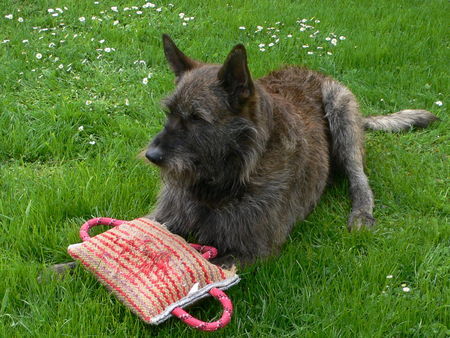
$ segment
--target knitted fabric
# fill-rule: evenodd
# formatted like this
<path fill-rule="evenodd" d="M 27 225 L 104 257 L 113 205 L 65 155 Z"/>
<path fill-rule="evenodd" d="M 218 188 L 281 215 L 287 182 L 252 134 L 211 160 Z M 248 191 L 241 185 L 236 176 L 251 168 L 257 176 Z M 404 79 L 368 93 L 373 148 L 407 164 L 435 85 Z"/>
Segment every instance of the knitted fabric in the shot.
<path fill-rule="evenodd" d="M 74 258 L 80 261 L 90 271 L 119 299 L 143 320 L 150 324 L 158 324 L 170 317 L 174 309 L 188 305 L 199 299 L 209 295 L 210 289 L 217 288 L 223 290 L 239 282 L 239 278 L 234 271 L 226 270 L 212 264 L 193 247 L 180 237 L 171 233 L 159 223 L 145 218 L 142 218 L 122 223 L 109 230 L 89 239 L 82 243 L 69 246 L 68 253 Z"/>

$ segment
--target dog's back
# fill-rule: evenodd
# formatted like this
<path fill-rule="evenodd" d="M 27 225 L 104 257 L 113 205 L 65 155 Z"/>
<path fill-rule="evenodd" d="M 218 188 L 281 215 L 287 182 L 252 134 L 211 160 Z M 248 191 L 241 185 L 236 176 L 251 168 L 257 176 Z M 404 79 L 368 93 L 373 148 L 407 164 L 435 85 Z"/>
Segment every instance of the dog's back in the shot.
<path fill-rule="evenodd" d="M 273 72 L 255 81 L 259 85 L 264 89 L 264 95 L 270 95 L 273 104 L 271 108 L 273 114 L 274 124 L 271 141 L 264 156 L 266 158 L 273 157 L 275 162 L 284 168 L 278 171 L 279 176 L 286 172 L 286 183 L 289 188 L 285 190 L 284 198 L 286 203 L 281 212 L 277 217 L 291 226 L 277 226 L 283 233 L 280 237 L 281 243 L 290 230 L 295 221 L 304 219 L 317 203 L 325 187 L 330 172 L 330 154 L 329 129 L 323 108 L 322 93 L 322 85 L 327 76 L 304 68 L 289 66 Z M 265 166 L 267 161 L 261 160 L 261 167 Z M 272 166 L 272 173 L 277 172 Z"/>

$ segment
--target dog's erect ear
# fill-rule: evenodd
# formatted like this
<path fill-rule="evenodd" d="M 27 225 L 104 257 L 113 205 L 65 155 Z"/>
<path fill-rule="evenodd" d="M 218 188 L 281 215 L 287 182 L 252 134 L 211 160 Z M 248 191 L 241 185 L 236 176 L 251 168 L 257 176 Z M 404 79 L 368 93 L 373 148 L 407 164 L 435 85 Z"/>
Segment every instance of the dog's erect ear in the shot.
<path fill-rule="evenodd" d="M 184 53 L 180 51 L 173 41 L 167 34 L 162 34 L 164 52 L 167 60 L 171 68 L 175 74 L 178 79 L 183 73 L 192 69 L 200 65 L 200 63 L 187 57 Z"/>
<path fill-rule="evenodd" d="M 254 86 L 247 63 L 247 56 L 245 47 L 241 44 L 237 44 L 229 54 L 225 62 L 219 71 L 218 78 L 224 88 L 231 96 L 236 98 L 241 102 L 251 97 L 254 93 Z"/>

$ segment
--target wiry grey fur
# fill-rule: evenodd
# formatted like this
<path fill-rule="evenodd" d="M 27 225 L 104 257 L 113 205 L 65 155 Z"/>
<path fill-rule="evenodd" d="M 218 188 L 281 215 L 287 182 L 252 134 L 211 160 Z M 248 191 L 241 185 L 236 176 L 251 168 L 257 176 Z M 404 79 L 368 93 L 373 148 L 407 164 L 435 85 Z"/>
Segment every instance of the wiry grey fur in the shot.
<path fill-rule="evenodd" d="M 325 115 L 328 121 L 331 135 L 331 153 L 336 165 L 344 169 L 349 179 L 352 204 L 352 210 L 348 224 L 350 228 L 358 228 L 373 225 L 375 220 L 372 216 L 373 204 L 373 195 L 368 182 L 368 179 L 363 170 L 363 161 L 364 155 L 362 119 L 356 99 L 352 93 L 345 87 L 334 80 L 329 79 L 323 82 L 322 87 L 322 92 Z"/>
<path fill-rule="evenodd" d="M 223 65 L 204 64 L 189 58 L 180 51 L 166 34 L 163 38 L 165 56 L 176 76 L 177 88 L 164 102 L 169 113 L 165 127 L 152 141 L 146 154 L 147 158 L 161 168 L 163 184 L 156 208 L 149 216 L 166 225 L 173 232 L 185 237 L 193 235 L 200 244 L 216 246 L 222 256 L 215 262 L 228 263 L 236 260 L 246 262 L 275 253 L 284 242 L 296 221 L 305 219 L 318 202 L 327 184 L 331 171 L 339 166 L 349 178 L 352 205 L 348 226 L 350 230 L 373 225 L 373 195 L 363 168 L 364 152 L 364 128 L 395 131 L 407 129 L 411 126 L 425 126 L 436 118 L 426 111 L 406 110 L 389 116 L 362 118 L 354 95 L 344 86 L 332 78 L 304 68 L 287 67 L 254 81 L 249 72 L 245 48 L 239 44 L 231 51 Z"/>
<path fill-rule="evenodd" d="M 433 121 L 437 120 L 437 117 L 428 111 L 424 110 L 401 110 L 401 111 L 388 115 L 375 116 L 371 116 L 364 118 L 364 127 L 367 129 L 387 131 L 397 132 L 400 131 L 407 130 L 413 127 L 425 127 L 429 125 Z"/>

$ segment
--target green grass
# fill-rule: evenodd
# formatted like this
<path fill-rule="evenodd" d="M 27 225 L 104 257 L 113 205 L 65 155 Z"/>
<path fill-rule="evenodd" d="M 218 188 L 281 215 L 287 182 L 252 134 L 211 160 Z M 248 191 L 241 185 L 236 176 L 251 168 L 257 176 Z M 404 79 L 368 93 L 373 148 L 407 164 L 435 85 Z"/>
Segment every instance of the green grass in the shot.
<path fill-rule="evenodd" d="M 25 1 L 3 0 L 0 7 L 0 336 L 148 336 L 202 336 L 173 318 L 156 328 L 143 324 L 80 267 L 63 281 L 46 275 L 42 284 L 36 278 L 48 265 L 69 260 L 65 247 L 78 241 L 78 227 L 89 217 L 106 216 L 129 219 L 146 214 L 154 205 L 159 186 L 158 172 L 135 157 L 162 125 L 164 116 L 158 102 L 173 86 L 173 77 L 163 58 L 160 39 L 163 32 L 170 33 L 187 55 L 211 62 L 222 62 L 234 44 L 241 42 L 248 47 L 250 66 L 255 78 L 283 64 L 302 64 L 331 75 L 349 86 L 359 98 L 364 115 L 392 112 L 403 108 L 425 108 L 442 118 L 428 129 L 399 134 L 371 133 L 367 134 L 367 171 L 376 199 L 375 216 L 379 224 L 374 232 L 349 233 L 344 229 L 350 207 L 346 182 L 339 181 L 327 191 L 317 209 L 294 230 L 279 256 L 240 271 L 243 281 L 228 292 L 236 306 L 231 325 L 216 335 L 245 336 L 443 337 L 450 335 L 450 236 L 448 191 L 450 139 L 447 110 L 449 81 L 448 1 L 414 1 L 410 0 L 238 1 L 177 1 L 173 7 L 166 1 L 158 2 L 155 8 L 125 11 L 123 7 L 142 6 L 144 1 L 53 1 L 49 0 Z M 211 320 L 221 308 L 213 301 L 207 299 L 191 307 L 192 314 Z M 315 27 L 301 33 L 298 21 L 305 18 Z M 181 12 L 196 18 L 182 26 Z M 333 31 L 338 39 L 336 46 L 325 40 Z M 275 33 L 280 40 L 274 47 L 267 47 Z M 46 9 L 63 8 L 57 17 Z M 141 81 L 153 73 L 146 86 Z M 115 48 L 109 53 L 95 49 Z M 401 291 L 405 283 L 412 291 Z M 266 43 L 264 53 L 257 45 Z M 119 6 L 117 14 L 109 7 Z M 258 24 L 265 28 L 256 34 Z M 308 36 L 318 30 L 315 39 Z"/>

